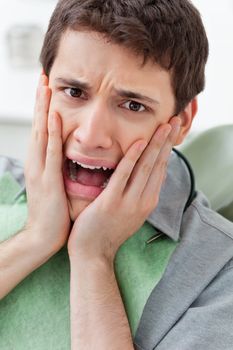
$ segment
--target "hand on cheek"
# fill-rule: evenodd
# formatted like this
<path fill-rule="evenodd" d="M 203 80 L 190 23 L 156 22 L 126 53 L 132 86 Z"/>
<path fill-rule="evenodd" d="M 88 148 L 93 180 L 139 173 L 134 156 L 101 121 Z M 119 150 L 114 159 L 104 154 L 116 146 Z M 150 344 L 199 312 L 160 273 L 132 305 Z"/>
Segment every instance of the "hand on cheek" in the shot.
<path fill-rule="evenodd" d="M 174 117 L 169 124 L 160 125 L 147 145 L 145 141 L 140 140 L 133 144 L 119 163 L 111 178 L 107 187 L 79 216 L 76 220 L 72 229 L 68 243 L 68 249 L 70 256 L 89 258 L 103 257 L 106 258 L 112 263 L 116 253 L 122 243 L 138 230 L 151 212 L 158 205 L 160 191 L 166 172 L 166 167 L 172 148 L 176 141 L 180 128 L 180 118 Z"/>
<path fill-rule="evenodd" d="M 26 226 L 29 227 L 37 239 L 44 242 L 44 246 L 48 246 L 55 251 L 59 250 L 66 242 L 70 229 L 70 221 L 67 202 L 62 173 L 62 164 L 63 160 L 62 149 L 62 129 L 61 120 L 58 113 L 49 113 L 51 96 L 51 91 L 48 86 L 48 78 L 42 73 L 38 88 L 30 144 L 25 169 L 26 186 L 28 202 L 28 218 Z"/>

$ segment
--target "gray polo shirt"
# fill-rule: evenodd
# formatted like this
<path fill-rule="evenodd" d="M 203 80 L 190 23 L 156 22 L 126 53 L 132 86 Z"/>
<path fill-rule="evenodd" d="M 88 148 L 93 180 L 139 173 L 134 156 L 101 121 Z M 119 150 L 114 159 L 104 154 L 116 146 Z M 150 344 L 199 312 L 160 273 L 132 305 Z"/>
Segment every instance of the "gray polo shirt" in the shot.
<path fill-rule="evenodd" d="M 172 154 L 169 162 L 167 179 L 161 191 L 159 205 L 148 219 L 149 222 L 179 243 L 172 256 L 163 277 L 151 293 L 144 308 L 140 323 L 135 336 L 135 349 L 140 350 L 233 350 L 233 344 L 233 224 L 215 212 L 210 209 L 208 201 L 202 193 L 198 192 L 196 197 L 184 213 L 184 205 L 190 193 L 190 179 L 183 161 L 178 159 L 176 155 Z"/>

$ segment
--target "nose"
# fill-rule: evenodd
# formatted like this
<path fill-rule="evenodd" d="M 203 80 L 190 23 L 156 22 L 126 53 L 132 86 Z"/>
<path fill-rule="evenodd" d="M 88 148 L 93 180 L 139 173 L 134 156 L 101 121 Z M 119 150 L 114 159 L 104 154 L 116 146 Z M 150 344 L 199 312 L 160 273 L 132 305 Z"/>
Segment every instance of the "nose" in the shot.
<path fill-rule="evenodd" d="M 95 103 L 90 106 L 81 112 L 78 118 L 78 126 L 74 132 L 74 137 L 77 142 L 83 147 L 87 150 L 92 150 L 98 148 L 102 148 L 107 149 L 111 147 L 113 142 L 112 139 L 113 121 L 109 112 L 108 108 L 99 103 Z"/>

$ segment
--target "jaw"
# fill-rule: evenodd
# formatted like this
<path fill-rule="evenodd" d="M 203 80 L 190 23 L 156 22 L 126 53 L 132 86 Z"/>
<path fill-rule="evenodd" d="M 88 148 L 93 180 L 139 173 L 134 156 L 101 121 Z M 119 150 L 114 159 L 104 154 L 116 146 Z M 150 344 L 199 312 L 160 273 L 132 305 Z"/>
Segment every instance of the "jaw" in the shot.
<path fill-rule="evenodd" d="M 94 200 L 90 200 L 79 198 L 74 198 L 67 195 L 68 202 L 68 206 L 71 220 L 74 222 L 85 208 Z"/>

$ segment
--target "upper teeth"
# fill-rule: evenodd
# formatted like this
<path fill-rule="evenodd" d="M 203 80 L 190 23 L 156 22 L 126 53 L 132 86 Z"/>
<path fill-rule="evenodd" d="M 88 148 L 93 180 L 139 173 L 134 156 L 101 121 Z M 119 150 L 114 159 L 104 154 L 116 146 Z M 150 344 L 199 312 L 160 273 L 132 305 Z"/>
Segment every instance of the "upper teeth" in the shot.
<path fill-rule="evenodd" d="M 83 168 L 92 169 L 92 170 L 95 169 L 99 169 L 103 168 L 104 170 L 111 169 L 111 168 L 104 167 L 100 166 L 92 166 L 84 164 L 74 160 L 72 160 L 72 162 L 77 164 L 83 167 Z"/>

